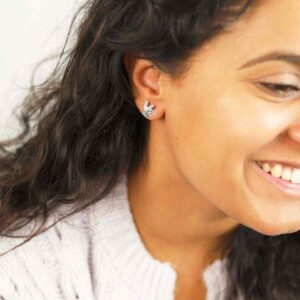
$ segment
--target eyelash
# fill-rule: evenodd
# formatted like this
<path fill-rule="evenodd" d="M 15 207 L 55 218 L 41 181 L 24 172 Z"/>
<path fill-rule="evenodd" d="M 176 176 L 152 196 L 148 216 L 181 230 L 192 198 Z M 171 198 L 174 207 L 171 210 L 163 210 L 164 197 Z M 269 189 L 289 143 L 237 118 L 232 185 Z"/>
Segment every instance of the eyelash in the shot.
<path fill-rule="evenodd" d="M 266 82 L 261 82 L 260 84 L 264 87 L 271 91 L 276 93 L 277 94 L 281 95 L 283 94 L 287 94 L 291 89 L 291 92 L 299 92 L 300 90 L 297 86 L 281 84 L 270 83 Z"/>

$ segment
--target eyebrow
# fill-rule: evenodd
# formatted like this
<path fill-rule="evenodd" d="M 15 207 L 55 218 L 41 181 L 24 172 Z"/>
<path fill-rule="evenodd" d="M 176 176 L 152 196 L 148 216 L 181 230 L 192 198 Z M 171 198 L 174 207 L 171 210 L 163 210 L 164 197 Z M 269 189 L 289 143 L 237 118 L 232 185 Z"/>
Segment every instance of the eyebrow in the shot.
<path fill-rule="evenodd" d="M 298 67 L 300 67 L 300 55 L 295 54 L 297 53 L 282 51 L 273 51 L 259 57 L 252 59 L 244 64 L 238 68 L 238 70 L 246 68 L 263 62 L 270 61 L 280 60 L 297 66 Z"/>

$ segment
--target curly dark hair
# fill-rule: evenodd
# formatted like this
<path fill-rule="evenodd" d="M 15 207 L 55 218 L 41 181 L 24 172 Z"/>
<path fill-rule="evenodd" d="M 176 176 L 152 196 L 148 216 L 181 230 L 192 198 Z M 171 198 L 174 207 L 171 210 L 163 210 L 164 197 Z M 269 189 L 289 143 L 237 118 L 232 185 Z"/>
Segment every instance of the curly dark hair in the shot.
<path fill-rule="evenodd" d="M 65 45 L 54 70 L 42 84 L 32 84 L 22 105 L 19 117 L 23 130 L 18 136 L 0 143 L 0 235 L 8 237 L 33 220 L 42 220 L 40 226 L 20 245 L 49 228 L 43 228 L 51 213 L 62 204 L 72 208 L 64 218 L 81 210 L 101 199 L 111 191 L 123 173 L 132 174 L 145 159 L 148 137 L 149 121 L 144 118 L 135 104 L 128 75 L 124 63 L 125 55 L 148 59 L 159 68 L 174 78 L 184 74 L 188 60 L 205 42 L 227 29 L 227 25 L 233 22 L 254 6 L 255 0 L 89 0 L 78 10 L 72 22 Z M 265 236 L 241 224 L 224 248 L 227 255 L 228 286 L 226 293 L 226 300 L 236 299 L 239 294 L 248 300 L 271 300 L 300 299 L 300 233 Z M 73 33 L 75 37 L 70 48 L 66 50 Z M 82 15 L 80 23 L 75 22 Z"/>

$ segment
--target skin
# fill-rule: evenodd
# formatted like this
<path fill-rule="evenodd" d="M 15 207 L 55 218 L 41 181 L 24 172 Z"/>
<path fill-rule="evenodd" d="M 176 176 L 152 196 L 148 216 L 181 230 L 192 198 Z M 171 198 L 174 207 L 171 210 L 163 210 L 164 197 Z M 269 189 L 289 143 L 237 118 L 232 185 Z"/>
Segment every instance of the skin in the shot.
<path fill-rule="evenodd" d="M 263 234 L 272 236 L 300 231 L 300 196 L 289 196 L 281 191 L 256 172 L 252 163 L 256 160 L 267 160 L 300 161 L 300 92 L 276 92 L 260 86 L 256 82 L 267 82 L 300 86 L 300 66 L 277 60 L 260 63 L 250 67 L 238 69 L 253 58 L 275 50 L 292 51 L 300 55 L 300 2 L 296 0 L 268 0 L 249 11 L 238 21 L 232 24 L 229 31 L 212 39 L 192 57 L 188 71 L 184 76 L 174 79 L 156 68 L 151 68 L 153 63 L 145 59 L 125 60 L 137 106 L 142 113 L 145 100 L 155 105 L 155 114 L 149 115 L 150 129 L 149 142 L 147 151 L 148 165 L 140 167 L 128 180 L 128 195 L 135 221 L 146 247 L 155 258 L 173 263 L 179 274 L 178 285 L 183 288 L 177 299 L 190 299 L 197 294 L 204 297 L 205 289 L 198 279 L 198 273 L 220 256 L 218 250 L 224 241 L 241 223 Z"/>

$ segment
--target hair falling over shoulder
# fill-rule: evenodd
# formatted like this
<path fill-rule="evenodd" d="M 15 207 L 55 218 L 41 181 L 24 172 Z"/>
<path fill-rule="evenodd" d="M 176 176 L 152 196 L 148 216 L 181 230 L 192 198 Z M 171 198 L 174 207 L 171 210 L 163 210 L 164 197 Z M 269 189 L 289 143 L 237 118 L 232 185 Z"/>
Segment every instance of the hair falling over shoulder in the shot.
<path fill-rule="evenodd" d="M 98 201 L 111 191 L 122 174 L 133 172 L 144 159 L 147 143 L 149 123 L 141 114 L 135 105 L 128 76 L 123 61 L 125 55 L 145 58 L 173 77 L 179 76 L 184 73 L 188 58 L 207 41 L 226 29 L 227 25 L 236 20 L 252 7 L 255 0 L 88 0 L 78 11 L 74 17 L 66 42 L 55 69 L 42 84 L 32 84 L 21 106 L 19 117 L 23 131 L 16 137 L 0 143 L 0 235 L 9 236 L 33 220 L 41 220 L 40 226 L 28 236 L 25 242 L 43 231 L 43 225 L 54 210 L 63 204 L 72 207 L 67 216 L 75 213 Z M 227 261 L 228 281 L 225 300 L 232 300 L 241 295 L 248 300 L 271 300 L 300 299 L 300 237 L 298 233 L 269 237 L 241 225 L 228 244 L 224 246 L 224 252 L 230 248 Z M 71 47 L 66 49 L 71 37 L 75 37 Z"/>

